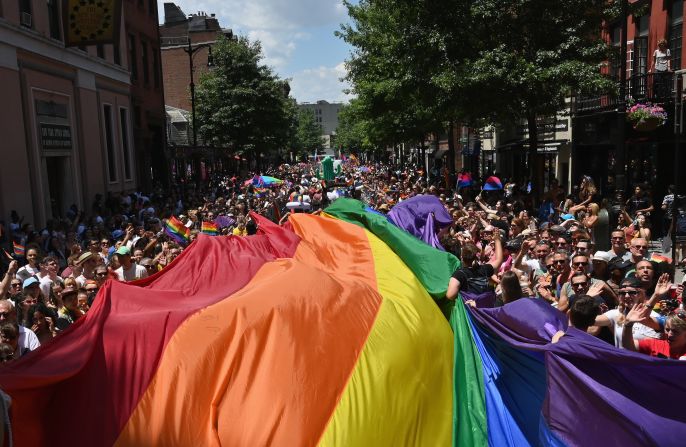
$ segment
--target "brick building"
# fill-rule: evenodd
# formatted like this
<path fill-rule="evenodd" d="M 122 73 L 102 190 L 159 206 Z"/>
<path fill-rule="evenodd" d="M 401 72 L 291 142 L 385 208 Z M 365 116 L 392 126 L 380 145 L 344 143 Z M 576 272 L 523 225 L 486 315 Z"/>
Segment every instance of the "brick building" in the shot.
<path fill-rule="evenodd" d="M 0 0 L 0 97 L 4 100 L 0 112 L 0 131 L 3 135 L 2 158 L 0 165 L 0 219 L 8 221 L 11 209 L 38 228 L 54 217 L 63 217 L 72 204 L 89 211 L 95 194 L 130 191 L 136 188 L 136 164 L 132 148 L 130 85 L 127 53 L 121 49 L 126 47 L 124 25 L 121 19 L 120 39 L 114 44 L 65 49 L 61 18 L 61 2 L 51 0 L 47 2 Z"/>
<path fill-rule="evenodd" d="M 680 161 L 674 158 L 685 149 L 681 129 L 674 125 L 682 120 L 683 100 L 682 89 L 684 61 L 683 28 L 684 4 L 682 0 L 643 1 L 635 14 L 627 16 L 626 27 L 626 55 L 622 54 L 622 20 L 607 24 L 603 32 L 606 40 L 612 47 L 617 57 L 605 64 L 604 71 L 617 81 L 617 92 L 621 92 L 621 60 L 626 57 L 626 81 L 624 88 L 626 101 L 648 102 L 662 105 L 668 114 L 667 124 L 650 132 L 636 130 L 627 122 L 620 95 L 577 95 L 572 106 L 573 115 L 572 181 L 577 182 L 581 175 L 588 174 L 599 180 L 601 191 L 609 194 L 618 189 L 632 192 L 634 185 L 644 184 L 649 186 L 654 200 L 659 204 L 669 184 L 682 182 L 683 175 L 675 175 L 675 169 L 683 169 L 683 157 Z M 671 55 L 671 71 L 659 76 L 650 71 L 658 40 L 667 39 Z M 658 222 L 661 211 L 657 205 L 657 218 L 652 222 Z"/>
<path fill-rule="evenodd" d="M 150 191 L 155 183 L 166 184 L 170 167 L 165 152 L 165 121 L 164 92 L 162 83 L 158 12 L 156 0 L 126 0 L 122 2 L 124 11 L 126 49 L 130 66 L 131 92 L 131 100 L 133 108 L 133 131 L 138 182 L 139 189 Z"/>
<path fill-rule="evenodd" d="M 164 22 L 159 28 L 161 47 L 161 57 L 165 100 L 167 109 L 175 112 L 167 114 L 167 137 L 172 137 L 172 132 L 179 123 L 173 117 L 192 116 L 192 106 L 190 90 L 191 76 L 191 62 L 189 56 L 189 46 L 191 54 L 194 81 L 197 86 L 201 74 L 210 69 L 211 47 L 221 35 L 232 39 L 233 35 L 231 30 L 221 28 L 214 14 L 208 15 L 203 12 L 187 16 L 175 3 L 164 3 Z M 190 127 L 186 122 L 188 145 L 182 145 L 176 137 L 167 143 L 171 157 L 172 172 L 185 177 L 188 173 L 197 178 L 204 178 L 206 174 L 226 164 L 223 152 L 216 153 L 215 149 L 203 147 L 202 141 L 198 138 L 198 147 L 194 147 L 193 138 L 192 119 Z"/>
<path fill-rule="evenodd" d="M 221 28 L 214 14 L 208 16 L 204 13 L 192 14 L 187 17 L 179 7 L 173 3 L 164 3 L 165 13 L 164 24 L 160 26 L 162 66 L 165 100 L 167 105 L 184 110 L 191 111 L 191 102 L 189 89 L 190 81 L 190 67 L 189 56 L 187 52 L 189 38 L 193 49 L 202 46 L 193 55 L 194 79 L 197 85 L 200 75 L 208 70 L 208 63 L 211 47 L 220 35 L 232 36 L 231 30 L 225 30 Z"/>

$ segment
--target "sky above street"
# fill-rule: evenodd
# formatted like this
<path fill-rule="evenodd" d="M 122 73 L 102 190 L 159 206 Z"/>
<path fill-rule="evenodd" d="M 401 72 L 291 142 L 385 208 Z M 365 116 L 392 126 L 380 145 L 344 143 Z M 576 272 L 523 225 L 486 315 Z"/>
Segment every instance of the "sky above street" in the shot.
<path fill-rule="evenodd" d="M 291 94 L 299 102 L 314 102 L 321 99 L 331 102 L 346 101 L 350 98 L 343 93 L 347 85 L 339 81 L 345 74 L 344 60 L 349 57 L 350 47 L 333 33 L 340 28 L 340 24 L 348 22 L 347 11 L 341 0 L 174 0 L 186 15 L 203 11 L 208 15 L 215 13 L 222 28 L 231 28 L 235 34 L 246 36 L 252 41 L 259 40 L 262 44 L 266 64 L 272 67 L 280 77 L 290 79 Z M 160 23 L 164 20 L 164 0 L 158 3 Z"/>

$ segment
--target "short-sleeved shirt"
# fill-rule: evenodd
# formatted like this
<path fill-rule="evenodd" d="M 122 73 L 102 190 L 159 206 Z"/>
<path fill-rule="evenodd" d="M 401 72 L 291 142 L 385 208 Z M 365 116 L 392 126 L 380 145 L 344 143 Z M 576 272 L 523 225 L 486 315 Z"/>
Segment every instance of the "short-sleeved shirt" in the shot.
<path fill-rule="evenodd" d="M 37 336 L 32 330 L 19 325 L 18 336 L 17 352 L 15 352 L 15 357 L 17 358 L 22 356 L 27 353 L 36 349 L 40 346 L 40 343 Z"/>
<path fill-rule="evenodd" d="M 483 291 L 470 288 L 469 279 L 476 278 L 490 278 L 494 273 L 494 269 L 492 265 L 487 263 L 470 267 L 459 268 L 453 273 L 452 277 L 456 279 L 460 282 L 460 290 L 472 293 L 480 293 Z"/>
<path fill-rule="evenodd" d="M 621 348 L 622 346 L 622 336 L 624 325 L 619 325 L 617 322 L 621 312 L 617 309 L 612 309 L 602 314 L 610 320 L 614 333 L 614 342 L 615 346 Z M 661 338 L 660 334 L 653 329 L 640 323 L 634 323 L 632 330 L 632 334 L 634 339 L 639 341 L 648 338 L 657 339 Z M 650 318 L 656 318 L 660 315 L 651 310 Z"/>
<path fill-rule="evenodd" d="M 672 351 L 667 340 L 645 338 L 647 339 L 639 340 L 638 347 L 639 352 L 655 357 L 669 358 L 674 359 L 679 359 L 684 356 L 686 352 L 682 352 Z"/>

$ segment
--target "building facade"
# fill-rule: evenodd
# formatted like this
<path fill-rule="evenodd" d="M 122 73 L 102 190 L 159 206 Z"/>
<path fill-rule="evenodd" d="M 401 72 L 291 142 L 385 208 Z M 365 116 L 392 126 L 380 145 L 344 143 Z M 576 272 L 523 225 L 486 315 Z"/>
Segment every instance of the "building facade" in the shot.
<path fill-rule="evenodd" d="M 193 137 L 192 116 L 193 107 L 191 93 L 191 70 L 193 74 L 193 82 L 197 85 L 201 74 L 212 68 L 212 47 L 221 36 L 233 38 L 231 29 L 222 29 L 214 14 L 208 15 L 203 12 L 186 16 L 180 8 L 173 3 L 164 3 L 164 22 L 159 28 L 161 48 L 161 62 L 163 75 L 164 95 L 167 108 L 167 135 L 179 125 L 179 116 L 191 117 L 187 135 L 188 145 L 181 145 L 177 139 L 170 140 L 167 145 L 171 160 L 171 170 L 174 176 L 189 176 L 197 178 L 206 178 L 207 174 L 219 169 L 226 164 L 224 151 L 206 148 L 198 136 L 197 144 Z"/>
<path fill-rule="evenodd" d="M 166 184 L 168 180 L 169 164 L 165 150 L 165 117 L 164 94 L 162 80 L 158 14 L 156 0 L 124 0 L 122 4 L 124 13 L 126 50 L 130 68 L 133 135 L 138 183 L 138 188 L 150 192 L 155 184 Z"/>
<path fill-rule="evenodd" d="M 132 109 L 130 98 L 130 81 L 123 20 L 121 20 L 120 39 L 114 44 L 68 48 L 64 46 L 60 2 L 19 1 L 0 0 L 0 95 L 3 99 L 0 117 L 3 138 L 0 174 L 0 218 L 7 220 L 12 209 L 38 227 L 54 217 L 63 217 L 72 203 L 89 213 L 94 195 L 134 190 L 136 184 L 136 162 L 133 148 Z"/>
<path fill-rule="evenodd" d="M 335 146 L 335 137 L 338 124 L 338 117 L 340 110 L 343 106 L 343 103 L 330 103 L 324 100 L 320 100 L 314 103 L 301 103 L 297 105 L 301 109 L 310 111 L 314 115 L 315 121 L 321 127 L 324 145 L 327 154 L 333 154 L 333 149 Z"/>
<path fill-rule="evenodd" d="M 682 175 L 676 175 L 677 170 L 683 171 L 683 157 L 679 158 L 684 149 L 682 132 L 683 74 L 684 63 L 683 26 L 684 4 L 681 0 L 643 2 L 636 14 L 626 18 L 626 36 L 622 36 L 622 20 L 607 25 L 603 34 L 617 56 L 605 65 L 604 72 L 616 81 L 618 95 L 577 95 L 573 105 L 573 179 L 578 180 L 581 175 L 588 174 L 599 180 L 601 191 L 611 193 L 617 190 L 631 192 L 635 185 L 645 185 L 657 204 L 667 192 L 668 184 L 676 183 L 683 194 Z M 648 132 L 636 130 L 627 121 L 624 110 L 635 102 L 649 103 L 661 105 L 669 116 L 664 126 Z M 660 39 L 667 39 L 670 51 L 671 72 L 657 74 L 652 70 L 653 54 Z M 625 85 L 620 86 L 622 58 L 626 60 Z M 622 54 L 622 39 L 626 40 L 626 54 Z M 657 205 L 656 215 L 662 212 Z M 625 95 L 622 102 L 622 89 Z"/>

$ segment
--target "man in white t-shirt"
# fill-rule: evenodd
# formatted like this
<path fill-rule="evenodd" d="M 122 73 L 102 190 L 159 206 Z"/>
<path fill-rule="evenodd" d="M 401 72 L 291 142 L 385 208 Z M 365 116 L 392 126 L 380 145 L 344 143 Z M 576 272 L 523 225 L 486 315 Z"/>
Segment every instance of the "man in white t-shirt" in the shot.
<path fill-rule="evenodd" d="M 622 335 L 624 327 L 625 315 L 635 304 L 646 302 L 646 297 L 645 290 L 641 288 L 641 283 L 635 276 L 621 280 L 619 291 L 620 306 L 616 309 L 612 309 L 597 317 L 595 323 L 596 326 L 607 326 L 612 328 L 614 333 L 614 343 L 616 347 L 622 348 Z M 651 311 L 650 318 L 646 319 L 643 323 L 637 323 L 633 325 L 632 332 L 635 340 L 640 340 L 646 338 L 660 339 L 661 337 L 659 324 L 656 319 L 660 316 L 655 312 Z"/>
<path fill-rule="evenodd" d="M 35 275 L 39 282 L 41 292 L 45 301 L 49 300 L 52 287 L 55 282 L 62 284 L 64 280 L 56 274 L 59 267 L 57 259 L 51 256 L 46 256 L 40 263 L 40 269 L 39 273 Z"/>
<path fill-rule="evenodd" d="M 36 335 L 32 330 L 19 325 L 18 326 L 18 335 L 17 348 L 14 353 L 14 357 L 15 359 L 20 357 L 26 353 L 36 349 L 41 345 Z M 0 300 L 0 324 L 8 322 L 17 325 L 17 315 L 15 305 L 9 300 L 4 300 Z"/>
<path fill-rule="evenodd" d="M 120 281 L 131 281 L 144 278 L 148 276 L 147 271 L 143 266 L 138 265 L 132 261 L 130 251 L 128 247 L 122 246 L 115 251 L 121 266 L 115 271 Z"/>

